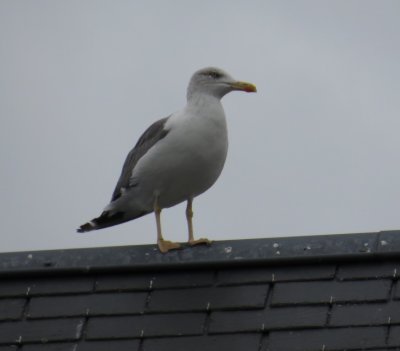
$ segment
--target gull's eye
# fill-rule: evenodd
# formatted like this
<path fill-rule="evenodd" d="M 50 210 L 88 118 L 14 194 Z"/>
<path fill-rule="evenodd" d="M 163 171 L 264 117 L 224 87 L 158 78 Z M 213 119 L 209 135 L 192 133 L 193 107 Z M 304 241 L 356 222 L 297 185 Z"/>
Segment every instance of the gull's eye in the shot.
<path fill-rule="evenodd" d="M 222 74 L 216 71 L 209 71 L 204 74 L 209 77 L 214 79 L 218 79 L 222 77 Z"/>
<path fill-rule="evenodd" d="M 211 71 L 210 74 L 211 77 L 215 79 L 221 78 L 222 76 L 219 72 L 213 71 Z"/>

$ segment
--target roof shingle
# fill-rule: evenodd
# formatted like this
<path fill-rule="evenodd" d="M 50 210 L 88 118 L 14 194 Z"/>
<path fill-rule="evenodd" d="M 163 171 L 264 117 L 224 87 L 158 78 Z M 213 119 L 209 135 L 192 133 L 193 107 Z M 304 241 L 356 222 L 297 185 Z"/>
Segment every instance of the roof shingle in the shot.
<path fill-rule="evenodd" d="M 283 331 L 271 332 L 268 342 L 268 346 L 263 350 L 268 351 L 302 351 L 341 350 L 363 349 L 375 347 L 379 347 L 385 345 L 385 340 L 387 332 L 385 327 L 369 327 L 367 333 L 365 328 L 349 328 L 315 329 L 292 331 Z"/>
<path fill-rule="evenodd" d="M 282 283 L 275 284 L 271 306 L 283 305 L 304 304 L 316 304 L 337 302 L 363 302 L 382 301 L 387 300 L 392 281 L 388 280 L 349 281 L 341 282 L 333 280 L 329 281 L 298 282 Z"/>

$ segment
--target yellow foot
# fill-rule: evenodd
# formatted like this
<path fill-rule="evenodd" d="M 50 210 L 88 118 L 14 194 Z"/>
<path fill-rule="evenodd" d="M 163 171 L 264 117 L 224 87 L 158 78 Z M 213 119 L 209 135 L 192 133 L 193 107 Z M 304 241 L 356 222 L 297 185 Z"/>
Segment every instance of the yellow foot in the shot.
<path fill-rule="evenodd" d="M 202 239 L 193 240 L 189 240 L 188 243 L 190 246 L 200 245 L 202 244 L 205 245 L 209 245 L 207 246 L 211 245 L 212 241 L 209 240 L 205 238 L 200 238 Z"/>
<path fill-rule="evenodd" d="M 159 240 L 158 243 L 159 250 L 163 253 L 167 253 L 168 251 L 181 248 L 181 246 L 179 243 L 175 243 L 170 241 L 163 240 Z"/>

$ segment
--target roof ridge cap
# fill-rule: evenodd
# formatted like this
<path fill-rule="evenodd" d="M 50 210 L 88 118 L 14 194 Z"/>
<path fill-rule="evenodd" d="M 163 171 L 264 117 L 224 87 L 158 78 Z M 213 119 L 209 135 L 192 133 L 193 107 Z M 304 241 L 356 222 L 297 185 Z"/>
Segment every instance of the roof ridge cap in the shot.
<path fill-rule="evenodd" d="M 305 261 L 349 260 L 368 259 L 372 257 L 394 255 L 400 254 L 400 230 L 376 232 L 289 237 L 215 241 L 210 247 L 202 246 L 173 251 L 166 254 L 160 253 L 155 245 L 126 246 L 70 249 L 35 251 L 0 253 L 0 275 L 8 275 L 34 273 L 89 272 L 109 270 L 139 270 L 181 268 L 200 268 L 218 265 L 222 266 L 233 265 L 262 265 L 296 261 L 300 260 Z"/>

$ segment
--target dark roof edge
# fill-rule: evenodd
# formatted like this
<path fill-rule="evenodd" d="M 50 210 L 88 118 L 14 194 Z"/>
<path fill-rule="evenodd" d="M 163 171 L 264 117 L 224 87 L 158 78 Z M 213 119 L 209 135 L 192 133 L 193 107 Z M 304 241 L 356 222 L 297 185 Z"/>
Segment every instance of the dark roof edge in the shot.
<path fill-rule="evenodd" d="M 203 268 L 214 266 L 276 264 L 311 261 L 352 260 L 367 259 L 400 255 L 400 230 L 393 230 L 370 233 L 344 234 L 293 237 L 218 241 L 213 243 L 210 247 L 200 246 L 163 254 L 159 253 L 155 245 L 92 248 L 6 253 L 0 254 L 0 275 L 59 273 L 90 272 L 120 270 L 139 270 L 181 268 Z"/>

